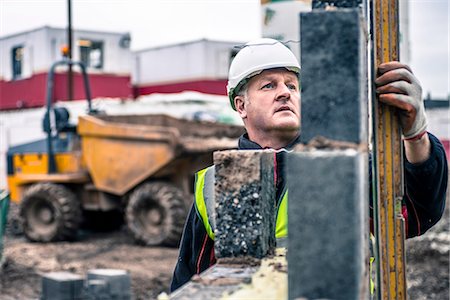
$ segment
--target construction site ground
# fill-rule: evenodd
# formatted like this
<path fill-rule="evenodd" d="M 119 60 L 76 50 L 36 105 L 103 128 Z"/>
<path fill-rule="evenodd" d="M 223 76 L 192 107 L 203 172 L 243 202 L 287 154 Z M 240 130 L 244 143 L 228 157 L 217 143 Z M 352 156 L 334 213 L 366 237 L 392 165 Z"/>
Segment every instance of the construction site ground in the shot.
<path fill-rule="evenodd" d="M 157 247 L 145 247 L 134 244 L 131 237 L 125 228 L 108 231 L 82 231 L 77 240 L 73 242 L 62 242 L 46 244 L 42 243 L 30 243 L 23 237 L 9 235 L 5 236 L 4 245 L 4 251 L 5 261 L 2 268 L 0 278 L 0 299 L 4 300 L 17 299 L 39 299 L 41 291 L 41 274 L 57 271 L 66 271 L 85 276 L 88 270 L 103 268 L 128 270 L 131 276 L 132 290 L 135 299 L 154 299 L 162 292 L 168 292 L 172 274 L 177 258 L 178 252 L 177 248 Z"/>
<path fill-rule="evenodd" d="M 34 243 L 27 242 L 24 238 L 9 234 L 5 236 L 4 245 L 4 255 L 6 259 L 4 263 L 0 275 L 0 296 L 1 300 L 18 299 L 39 299 L 41 289 L 41 274 L 54 271 L 67 271 L 76 273 L 84 276 L 88 270 L 96 268 L 108 268 L 125 269 L 130 272 L 132 281 L 132 288 L 135 299 L 154 299 L 162 292 L 168 292 L 171 277 L 177 257 L 178 250 L 174 248 L 154 247 L 142 247 L 134 244 L 124 227 L 110 231 L 83 231 L 76 242 L 63 242 L 50 244 Z M 407 274 L 409 299 L 430 299 L 448 299 L 449 291 L 449 252 L 450 248 L 449 215 L 449 205 L 447 205 L 445 216 L 434 228 L 421 237 L 407 240 L 407 255 L 408 265 Z"/>

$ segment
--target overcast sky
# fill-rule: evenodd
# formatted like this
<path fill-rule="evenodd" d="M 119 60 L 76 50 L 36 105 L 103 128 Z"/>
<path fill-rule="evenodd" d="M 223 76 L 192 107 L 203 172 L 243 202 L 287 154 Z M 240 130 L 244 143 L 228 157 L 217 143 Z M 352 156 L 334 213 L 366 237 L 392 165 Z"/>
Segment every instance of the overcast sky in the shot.
<path fill-rule="evenodd" d="M 261 23 L 260 0 L 72 0 L 73 28 L 125 32 L 130 32 L 132 37 L 132 49 L 136 50 L 154 46 L 202 38 L 238 41 L 246 41 L 261 36 Z M 450 32 L 450 11 L 449 0 L 410 0 L 410 22 L 411 66 L 422 84 L 425 95 L 429 90 L 434 98 L 446 98 L 450 93 L 450 70 L 449 66 Z M 0 0 L 0 37 L 46 25 L 65 28 L 67 20 L 67 0 Z"/>

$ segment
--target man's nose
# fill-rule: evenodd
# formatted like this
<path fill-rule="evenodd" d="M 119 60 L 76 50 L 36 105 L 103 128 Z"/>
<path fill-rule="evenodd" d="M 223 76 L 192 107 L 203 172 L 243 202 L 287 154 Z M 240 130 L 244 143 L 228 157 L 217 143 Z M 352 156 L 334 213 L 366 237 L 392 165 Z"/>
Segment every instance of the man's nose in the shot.
<path fill-rule="evenodd" d="M 291 95 L 291 91 L 286 84 L 282 83 L 284 84 L 279 84 L 278 87 L 277 91 L 277 95 L 276 99 L 279 100 L 285 99 L 289 99 Z"/>

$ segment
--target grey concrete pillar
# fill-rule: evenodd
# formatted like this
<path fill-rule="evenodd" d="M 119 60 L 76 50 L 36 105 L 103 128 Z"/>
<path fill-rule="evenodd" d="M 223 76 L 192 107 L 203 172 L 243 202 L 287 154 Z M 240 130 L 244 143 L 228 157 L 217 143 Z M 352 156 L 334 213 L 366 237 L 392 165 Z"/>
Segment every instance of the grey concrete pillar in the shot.
<path fill-rule="evenodd" d="M 275 245 L 275 201 L 274 178 L 274 161 L 275 153 L 271 151 L 222 151 L 214 153 L 215 175 L 215 204 L 216 210 L 215 223 L 215 254 L 217 258 L 248 256 L 259 258 L 263 257 L 272 251 Z"/>
<path fill-rule="evenodd" d="M 331 299 L 366 299 L 368 295 L 367 263 L 368 223 L 368 196 L 367 125 L 368 127 L 366 40 L 363 28 L 364 24 L 358 9 L 340 9 L 333 11 L 316 11 L 301 14 L 300 19 L 301 24 L 302 104 L 302 141 L 308 142 L 315 137 L 322 136 L 332 140 L 346 141 L 358 145 L 357 150 L 334 150 L 292 153 L 288 155 L 289 221 L 288 227 L 289 239 L 288 247 L 289 299 L 304 297 L 310 299 L 322 298 Z"/>
<path fill-rule="evenodd" d="M 289 299 L 304 297 L 308 299 L 315 299 L 319 298 L 351 300 L 362 299 L 367 285 L 365 274 L 365 267 L 366 259 L 365 255 L 367 231 L 367 204 L 368 197 L 367 154 L 352 150 L 342 151 L 322 151 L 290 153 L 288 157 L 289 215 L 288 232 L 289 236 L 288 257 Z"/>
<path fill-rule="evenodd" d="M 363 22 L 357 9 L 342 9 L 334 11 L 324 11 L 320 10 L 300 14 L 301 32 L 301 84 L 302 88 L 301 99 L 302 107 L 301 130 L 301 138 L 304 143 L 319 135 L 330 139 L 358 143 L 367 143 L 367 126 L 368 122 L 367 99 L 367 72 L 366 49 L 366 38 L 363 32 Z"/>

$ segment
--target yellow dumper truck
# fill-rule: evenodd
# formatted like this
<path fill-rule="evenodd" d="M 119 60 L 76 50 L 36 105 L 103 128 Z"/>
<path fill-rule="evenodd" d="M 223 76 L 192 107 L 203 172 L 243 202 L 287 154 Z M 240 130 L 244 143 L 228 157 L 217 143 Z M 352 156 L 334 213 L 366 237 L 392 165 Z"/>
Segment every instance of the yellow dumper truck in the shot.
<path fill-rule="evenodd" d="M 127 226 L 137 242 L 146 245 L 176 245 L 180 237 L 188 206 L 193 200 L 192 173 L 212 163 L 212 152 L 221 149 L 230 149 L 237 146 L 237 137 L 244 131 L 241 126 L 178 119 L 165 115 L 144 115 L 112 116 L 96 112 L 91 108 L 89 87 L 86 75 L 85 84 L 90 113 L 80 117 L 77 126 L 69 124 L 69 113 L 64 107 L 52 107 L 53 66 L 49 75 L 47 98 L 47 111 L 43 124 L 47 135 L 46 139 L 9 148 L 7 155 L 8 185 L 11 201 L 20 204 L 20 218 L 25 236 L 32 241 L 46 242 L 73 239 L 82 221 L 83 211 L 105 211 L 118 210 L 124 213 Z M 84 67 L 80 65 L 84 74 Z"/>

